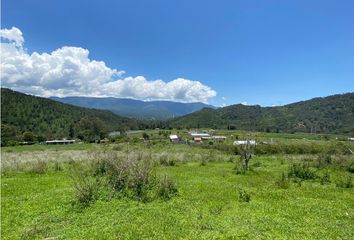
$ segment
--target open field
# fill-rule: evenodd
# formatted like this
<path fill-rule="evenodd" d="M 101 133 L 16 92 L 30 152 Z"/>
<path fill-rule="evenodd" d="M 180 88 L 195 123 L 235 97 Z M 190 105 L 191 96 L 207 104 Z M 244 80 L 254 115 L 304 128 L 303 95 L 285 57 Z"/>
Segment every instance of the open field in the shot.
<path fill-rule="evenodd" d="M 152 142 L 134 142 L 134 138 L 141 138 L 141 134 L 130 137 L 129 144 L 125 142 L 105 145 L 91 144 L 80 144 L 60 146 L 48 146 L 40 145 L 9 147 L 2 149 L 1 210 L 1 230 L 3 239 L 211 239 L 352 239 L 354 235 L 354 189 L 352 185 L 354 165 L 354 158 L 350 155 L 325 152 L 331 147 L 339 144 L 317 136 L 309 143 L 306 136 L 293 139 L 278 135 L 273 137 L 285 143 L 314 144 L 320 153 L 312 154 L 272 154 L 267 152 L 254 156 L 250 162 L 250 170 L 243 174 L 236 171 L 239 164 L 239 156 L 227 150 L 212 145 L 198 146 L 183 144 L 171 145 L 164 140 Z M 99 189 L 96 197 L 84 205 L 79 204 L 74 186 L 81 171 L 86 171 L 88 179 L 96 179 L 98 175 L 93 174 L 103 166 L 124 161 L 122 163 L 132 162 L 134 167 L 146 162 L 151 163 L 154 179 L 159 182 L 165 175 L 174 181 L 178 193 L 162 199 L 157 183 L 147 190 L 143 198 L 137 198 L 132 194 L 114 193 L 105 185 Z M 345 147 L 353 148 L 352 143 L 344 142 Z M 153 136 L 158 136 L 157 131 L 148 133 Z M 101 180 L 112 175 L 102 175 Z"/>

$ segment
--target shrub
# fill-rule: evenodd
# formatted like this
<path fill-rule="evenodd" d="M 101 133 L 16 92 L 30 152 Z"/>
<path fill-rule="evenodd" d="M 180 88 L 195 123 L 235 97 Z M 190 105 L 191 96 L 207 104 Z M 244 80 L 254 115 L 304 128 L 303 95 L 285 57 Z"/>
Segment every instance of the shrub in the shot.
<path fill-rule="evenodd" d="M 304 164 L 294 164 L 289 168 L 288 175 L 289 178 L 298 178 L 302 180 L 309 180 L 316 179 L 317 175 L 316 177 L 315 171 L 314 173 L 309 167 L 308 164 Z"/>
<path fill-rule="evenodd" d="M 133 165 L 127 160 L 118 159 L 116 160 L 108 160 L 104 161 L 100 164 L 97 172 L 107 176 L 108 180 L 108 182 L 115 192 L 122 192 L 126 190 L 127 187 L 128 189 L 130 178 L 130 169 Z"/>
<path fill-rule="evenodd" d="M 342 178 L 336 182 L 336 186 L 342 188 L 351 188 L 353 187 L 352 176 L 349 174 L 348 174 L 343 178 Z"/>
<path fill-rule="evenodd" d="M 87 206 L 98 198 L 100 186 L 100 180 L 99 178 L 95 178 L 89 175 L 88 171 L 84 171 L 76 170 L 71 176 L 73 182 L 74 192 L 75 198 L 77 203 L 83 206 Z"/>
<path fill-rule="evenodd" d="M 239 201 L 244 202 L 250 202 L 251 198 L 251 194 L 245 190 L 244 189 L 240 189 L 238 190 L 239 194 Z"/>
<path fill-rule="evenodd" d="M 169 199 L 178 193 L 178 191 L 177 187 L 175 183 L 171 178 L 166 175 L 165 174 L 161 180 L 160 178 L 158 189 L 158 196 L 162 199 L 167 200 Z"/>
<path fill-rule="evenodd" d="M 151 190 L 155 183 L 156 178 L 153 172 L 153 168 L 152 164 L 146 161 L 142 161 L 137 164 L 133 165 L 130 178 L 128 187 L 132 192 L 134 197 L 139 200 L 146 201 L 148 200 L 148 191 Z"/>
<path fill-rule="evenodd" d="M 276 181 L 275 183 L 279 188 L 286 189 L 289 187 L 289 180 L 286 175 L 287 174 L 283 173 L 282 174 L 281 178 Z"/>

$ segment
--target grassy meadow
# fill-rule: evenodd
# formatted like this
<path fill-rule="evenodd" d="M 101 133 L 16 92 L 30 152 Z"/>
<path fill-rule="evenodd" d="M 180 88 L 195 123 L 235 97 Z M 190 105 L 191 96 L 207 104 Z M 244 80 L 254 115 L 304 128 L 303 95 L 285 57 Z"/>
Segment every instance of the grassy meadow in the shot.
<path fill-rule="evenodd" d="M 243 132 L 221 132 L 217 134 L 227 134 L 228 140 L 224 143 L 205 143 L 201 145 L 168 143 L 157 131 L 150 131 L 150 142 L 141 141 L 141 133 L 133 133 L 126 138 L 109 144 L 80 144 L 57 146 L 33 145 L 2 148 L 1 207 L 1 239 L 301 239 L 354 239 L 354 157 L 347 152 L 347 148 L 354 149 L 353 143 L 334 140 L 338 136 L 263 134 L 255 134 L 258 140 L 275 142 L 273 147 L 260 147 L 250 161 L 250 170 L 239 172 L 240 158 L 230 145 L 234 138 L 243 138 Z"/>

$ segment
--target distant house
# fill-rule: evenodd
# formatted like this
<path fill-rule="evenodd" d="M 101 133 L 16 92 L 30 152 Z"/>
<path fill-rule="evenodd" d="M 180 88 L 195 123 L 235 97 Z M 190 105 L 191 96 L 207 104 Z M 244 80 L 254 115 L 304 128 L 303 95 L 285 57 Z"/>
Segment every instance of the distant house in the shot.
<path fill-rule="evenodd" d="M 194 133 L 190 133 L 191 137 L 194 137 L 192 138 L 197 137 L 206 138 L 211 136 L 207 133 L 202 133 L 192 132 Z"/>
<path fill-rule="evenodd" d="M 98 142 L 101 143 L 109 143 L 109 139 L 105 138 L 103 139 L 102 139 Z"/>
<path fill-rule="evenodd" d="M 254 140 L 248 140 L 250 141 L 244 140 L 236 140 L 238 141 L 234 141 L 233 144 L 234 145 L 246 145 L 247 143 L 248 141 L 250 145 L 256 145 L 256 141 Z"/>
<path fill-rule="evenodd" d="M 178 143 L 179 141 L 179 137 L 176 135 L 171 135 L 169 136 L 170 142 L 174 143 Z"/>
<path fill-rule="evenodd" d="M 348 137 L 348 141 L 354 141 L 354 137 L 350 137 L 349 139 Z"/>
<path fill-rule="evenodd" d="M 52 144 L 50 145 L 59 144 L 72 144 L 76 142 L 76 140 L 71 140 L 63 139 L 61 140 L 53 140 L 45 141 L 46 144 Z"/>
<path fill-rule="evenodd" d="M 212 139 L 220 141 L 222 141 L 226 140 L 226 136 L 212 136 Z"/>
<path fill-rule="evenodd" d="M 199 143 L 202 142 L 202 138 L 200 137 L 194 137 L 193 139 L 195 143 Z"/>

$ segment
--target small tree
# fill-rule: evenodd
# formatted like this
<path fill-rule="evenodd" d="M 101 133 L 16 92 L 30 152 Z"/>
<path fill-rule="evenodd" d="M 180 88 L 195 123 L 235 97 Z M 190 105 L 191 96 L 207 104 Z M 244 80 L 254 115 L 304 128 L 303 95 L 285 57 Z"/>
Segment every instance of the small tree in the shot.
<path fill-rule="evenodd" d="M 144 132 L 142 135 L 144 139 L 145 140 L 149 140 L 149 135 L 148 134 Z"/>
<path fill-rule="evenodd" d="M 23 135 L 23 141 L 28 142 L 34 142 L 36 138 L 34 134 L 31 132 L 24 132 Z"/>
<path fill-rule="evenodd" d="M 238 150 L 240 151 L 238 151 L 240 155 L 240 159 L 242 163 L 242 169 L 245 170 L 249 170 L 249 162 L 252 157 L 253 151 L 254 153 L 255 144 L 252 144 L 248 135 L 244 145 L 243 144 L 239 145 Z"/>

